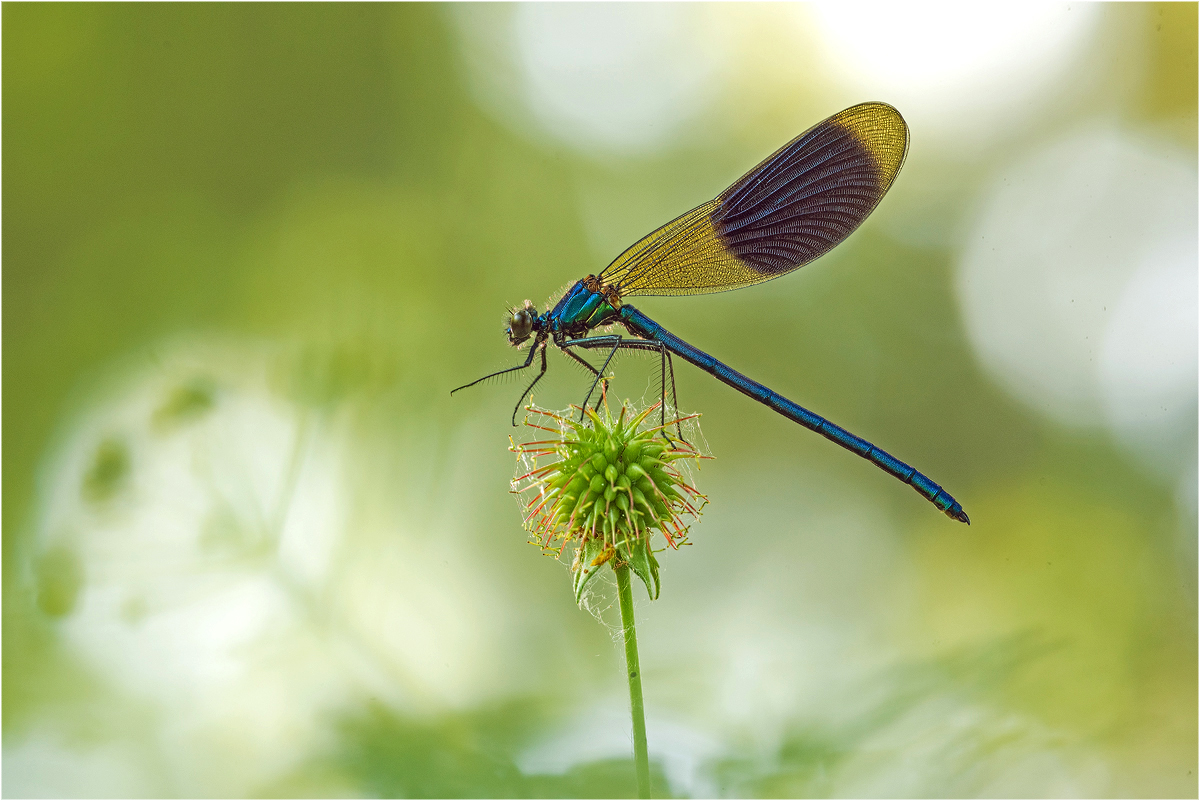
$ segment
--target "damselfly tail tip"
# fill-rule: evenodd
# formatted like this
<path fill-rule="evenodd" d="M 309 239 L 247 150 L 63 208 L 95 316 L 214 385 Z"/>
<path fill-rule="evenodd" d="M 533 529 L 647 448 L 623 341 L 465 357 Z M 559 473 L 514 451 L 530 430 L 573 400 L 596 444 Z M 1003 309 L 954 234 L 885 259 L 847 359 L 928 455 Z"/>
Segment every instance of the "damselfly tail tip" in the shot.
<path fill-rule="evenodd" d="M 952 518 L 959 521 L 970 525 L 970 521 L 968 516 L 962 508 L 956 504 L 953 508 L 947 510 L 946 514 Z"/>

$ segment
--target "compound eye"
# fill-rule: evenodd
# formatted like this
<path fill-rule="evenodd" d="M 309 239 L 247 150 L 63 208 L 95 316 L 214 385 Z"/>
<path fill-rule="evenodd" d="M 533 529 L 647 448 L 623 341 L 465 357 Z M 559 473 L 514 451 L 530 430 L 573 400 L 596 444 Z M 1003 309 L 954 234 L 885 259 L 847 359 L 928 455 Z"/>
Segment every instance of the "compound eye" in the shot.
<path fill-rule="evenodd" d="M 508 330 L 508 336 L 511 343 L 518 344 L 529 338 L 532 332 L 533 326 L 533 316 L 528 309 L 523 308 L 514 312 L 510 316 Z"/>

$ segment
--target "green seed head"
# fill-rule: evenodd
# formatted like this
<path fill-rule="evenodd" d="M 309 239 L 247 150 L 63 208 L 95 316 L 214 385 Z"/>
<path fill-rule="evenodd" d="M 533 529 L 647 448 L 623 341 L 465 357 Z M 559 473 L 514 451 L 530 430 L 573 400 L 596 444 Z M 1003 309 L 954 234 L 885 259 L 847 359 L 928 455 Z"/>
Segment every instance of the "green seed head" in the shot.
<path fill-rule="evenodd" d="M 602 414 L 588 408 L 582 422 L 571 419 L 576 415 L 561 415 L 529 407 L 537 422 L 525 421 L 528 426 L 556 435 L 510 448 L 518 454 L 518 476 L 513 482 L 514 489 L 522 498 L 531 542 L 559 557 L 571 549 L 576 598 L 580 600 L 585 585 L 606 564 L 617 566 L 628 564 L 643 580 L 652 599 L 659 594 L 658 567 L 651 541 L 657 531 L 671 549 L 686 543 L 689 527 L 708 500 L 691 486 L 680 466 L 687 460 L 706 459 L 691 444 L 670 435 L 686 417 L 660 425 L 646 424 L 658 404 L 632 416 L 626 403 L 614 421 L 606 405 Z"/>

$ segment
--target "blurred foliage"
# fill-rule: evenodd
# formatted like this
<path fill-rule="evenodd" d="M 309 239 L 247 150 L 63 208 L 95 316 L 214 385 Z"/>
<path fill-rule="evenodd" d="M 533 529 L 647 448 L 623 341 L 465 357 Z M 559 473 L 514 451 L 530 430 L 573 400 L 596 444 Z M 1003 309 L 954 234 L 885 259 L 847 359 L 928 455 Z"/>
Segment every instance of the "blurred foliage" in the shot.
<path fill-rule="evenodd" d="M 334 769 L 372 796 L 404 798 L 443 797 L 480 798 L 636 798 L 632 758 L 603 760 L 574 766 L 561 775 L 524 775 L 514 761 L 521 746 L 526 745 L 548 723 L 544 701 L 516 700 L 498 708 L 457 715 L 447 715 L 426 723 L 402 717 L 376 705 L 340 722 L 342 737 L 338 752 L 315 770 Z M 652 785 L 656 797 L 671 797 L 659 767 L 652 766 Z"/>
<path fill-rule="evenodd" d="M 963 703 L 994 701 L 998 687 L 1004 686 L 1040 657 L 1054 650 L 1054 645 L 1031 635 L 1018 635 L 981 647 L 962 649 L 929 661 L 898 666 L 875 678 L 877 685 L 889 687 L 887 694 L 868 694 L 865 708 L 852 711 L 831 725 L 791 729 L 781 739 L 778 750 L 765 768 L 760 759 L 725 758 L 714 769 L 723 797 L 803 798 L 832 796 L 839 792 L 838 772 L 855 769 L 854 757 L 872 748 L 871 740 L 922 706 L 948 695 Z M 995 752 L 1004 740 L 1017 740 L 1013 730 L 990 731 L 982 727 L 959 733 L 945 746 L 942 783 L 938 788 L 937 797 L 986 797 L 986 784 L 977 773 L 986 770 L 986 755 Z"/>
<path fill-rule="evenodd" d="M 37 605 L 40 610 L 52 617 L 61 617 L 71 612 L 83 583 L 82 566 L 78 557 L 71 549 L 59 546 L 44 553 L 38 561 L 36 568 L 36 583 L 38 588 Z"/>
<path fill-rule="evenodd" d="M 93 502 L 101 502 L 112 498 L 129 478 L 130 470 L 130 455 L 127 447 L 120 439 L 112 438 L 102 442 L 97 449 L 91 466 L 84 478 L 83 489 L 84 497 Z"/>
<path fill-rule="evenodd" d="M 175 388 L 159 408 L 154 412 L 153 421 L 155 426 L 164 431 L 178 425 L 184 425 L 188 422 L 198 419 L 213 409 L 216 403 L 216 386 L 212 379 L 203 376 L 199 376 Z"/>
<path fill-rule="evenodd" d="M 305 432 L 349 431 L 356 443 L 351 541 L 366 562 L 404 536 L 377 522 L 391 514 L 412 526 L 440 570 L 448 530 L 495 586 L 476 608 L 497 633 L 485 673 L 498 679 L 467 699 L 419 715 L 357 697 L 329 717 L 330 741 L 274 781 L 242 789 L 265 796 L 628 797 L 635 791 L 630 759 L 582 759 L 560 774 L 523 774 L 519 755 L 585 701 L 606 697 L 619 675 L 608 633 L 570 603 L 561 566 L 529 555 L 507 487 L 513 383 L 447 398 L 448 389 L 522 357 L 502 342 L 503 309 L 528 297 L 541 306 L 566 283 L 602 266 L 622 245 L 715 193 L 772 147 L 830 110 L 814 76 L 774 75 L 770 107 L 725 97 L 722 136 L 649 156 L 601 159 L 509 131 L 471 101 L 451 11 L 432 4 L 8 4 L 4 5 L 3 697 L 5 749 L 52 724 L 74 745 L 132 741 L 150 763 L 147 794 L 205 794 L 201 785 L 173 784 L 170 749 L 156 739 L 171 714 L 118 691 L 61 636 L 91 578 L 73 547 L 37 543 L 61 445 L 130 365 L 156 365 L 181 337 L 231 337 L 284 350 L 264 381 Z M 692 369 L 677 372 L 682 407 L 704 411 L 704 434 L 717 460 L 704 476 L 715 510 L 671 567 L 672 597 L 654 602 L 643 638 L 647 701 L 679 719 L 720 727 L 717 672 L 756 698 L 771 680 L 819 697 L 823 686 L 803 672 L 739 674 L 731 631 L 789 644 L 823 626 L 852 628 L 870 644 L 845 671 L 855 706 L 827 716 L 789 709 L 774 742 L 737 729 L 699 771 L 719 794 L 773 797 L 836 794 L 1044 794 L 1099 787 L 1116 796 L 1196 794 L 1196 522 L 1176 503 L 1177 487 L 1147 474 L 1102 431 L 1057 428 L 1015 401 L 984 375 L 963 332 L 952 284 L 954 248 L 896 240 L 897 226 L 957 232 L 989 172 L 1018 149 L 1097 117 L 1156 129 L 1195 152 L 1197 4 L 1106 5 L 1103 27 L 1078 69 L 1122 75 L 1131 40 L 1146 51 L 1136 92 L 1111 98 L 1102 84 L 1072 97 L 1018 137 L 971 163 L 914 156 L 890 198 L 851 240 L 798 276 L 738 293 L 639 303 L 662 324 L 762 382 L 894 451 L 952 489 L 976 524 L 959 532 L 906 489 Z M 227 376 L 209 364 L 171 379 L 143 416 L 164 451 L 228 407 Z M 140 454 L 117 427 L 92 442 L 71 493 L 102 515 L 136 493 Z M 1105 760 L 1104 780 L 1076 785 L 1020 785 L 1026 746 L 1065 756 L 1064 774 L 1092 776 L 1070 756 L 1080 748 Z M 230 513 L 206 518 L 201 546 L 215 552 L 274 547 Z M 556 360 L 537 397 L 548 408 L 579 401 L 581 375 Z M 888 765 L 912 765 L 907 747 L 945 770 L 893 786 L 868 783 Z M 648 359 L 624 358 L 614 390 L 637 398 L 655 373 Z M 321 626 L 337 626 L 329 593 L 311 602 Z M 679 793 L 661 760 L 655 767 L 656 795 Z M 926 193 L 940 200 L 925 216 L 909 211 Z M 148 613 L 134 603 L 120 608 L 131 627 Z M 945 730 L 948 741 L 925 742 L 911 733 Z M 436 598 L 413 615 L 439 621 Z M 427 445 L 437 457 L 423 462 L 408 454 Z M 1017 767 L 988 774 L 989 758 Z"/>

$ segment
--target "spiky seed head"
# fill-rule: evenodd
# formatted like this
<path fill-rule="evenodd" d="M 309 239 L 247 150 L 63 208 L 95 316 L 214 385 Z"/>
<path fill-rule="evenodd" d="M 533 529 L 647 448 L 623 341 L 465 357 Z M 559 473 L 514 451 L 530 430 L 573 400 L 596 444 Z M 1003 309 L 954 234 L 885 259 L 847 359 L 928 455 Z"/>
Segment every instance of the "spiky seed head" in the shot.
<path fill-rule="evenodd" d="M 587 408 L 583 422 L 530 406 L 526 426 L 554 434 L 553 438 L 511 446 L 518 455 L 519 475 L 513 480 L 513 490 L 523 497 L 526 510 L 525 525 L 534 544 L 559 557 L 573 548 L 572 571 L 577 602 L 589 580 L 606 565 L 628 564 L 642 579 L 652 600 L 658 597 L 660 585 L 652 538 L 657 531 L 671 549 L 686 543 L 688 530 L 708 500 L 688 483 L 688 477 L 680 469 L 681 460 L 709 459 L 685 441 L 669 436 L 668 430 L 697 415 L 671 420 L 666 425 L 650 426 L 645 423 L 658 404 L 633 415 L 625 403 L 614 420 L 606 404 L 602 414 Z"/>

